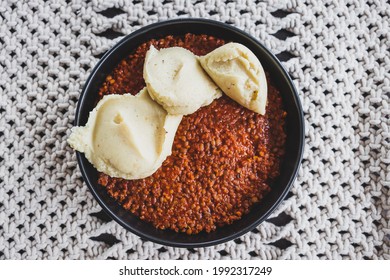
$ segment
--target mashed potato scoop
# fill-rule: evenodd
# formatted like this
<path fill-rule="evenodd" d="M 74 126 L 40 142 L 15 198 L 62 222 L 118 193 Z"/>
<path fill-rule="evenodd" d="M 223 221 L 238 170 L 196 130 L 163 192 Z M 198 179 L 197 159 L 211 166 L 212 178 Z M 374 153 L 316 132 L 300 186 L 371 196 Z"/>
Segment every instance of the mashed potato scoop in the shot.
<path fill-rule="evenodd" d="M 174 47 L 158 50 L 152 45 L 146 55 L 143 75 L 149 92 L 152 98 L 166 109 L 171 114 L 180 114 L 185 115 L 193 113 L 201 107 L 208 105 L 215 99 L 221 97 L 221 92 L 217 85 L 212 81 L 202 68 L 197 57 L 190 51 L 180 47 Z"/>
<path fill-rule="evenodd" d="M 81 127 L 74 127 L 68 140 L 71 147 L 85 154 L 86 158 L 94 165 L 97 170 L 113 177 L 118 177 L 126 179 L 141 179 L 152 175 L 162 164 L 166 157 L 170 155 L 175 134 L 182 118 L 182 115 L 169 115 L 163 107 L 150 98 L 148 92 L 145 88 L 134 96 L 130 94 L 118 95 L 114 94 L 104 96 L 90 114 L 87 124 Z"/>
<path fill-rule="evenodd" d="M 265 74 L 262 65 L 256 56 L 246 47 L 237 43 L 228 43 L 218 48 L 204 56 L 200 57 L 201 65 L 214 81 L 222 90 L 227 95 L 243 106 L 253 111 L 263 115 L 265 114 L 267 98 L 267 83 Z"/>

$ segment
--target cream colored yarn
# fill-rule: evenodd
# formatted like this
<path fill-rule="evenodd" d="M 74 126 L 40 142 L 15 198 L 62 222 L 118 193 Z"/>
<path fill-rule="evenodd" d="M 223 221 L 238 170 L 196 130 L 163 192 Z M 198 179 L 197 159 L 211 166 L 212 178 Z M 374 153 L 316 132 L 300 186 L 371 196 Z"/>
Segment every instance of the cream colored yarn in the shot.
<path fill-rule="evenodd" d="M 222 1 L 218 0 L 200 1 L 128 1 L 124 0 L 10 1 L 0 0 L 0 259 L 319 259 L 390 259 L 390 134 L 389 130 L 390 68 L 390 4 L 385 0 L 350 0 Z M 128 232 L 105 216 L 82 180 L 74 153 L 65 141 L 73 122 L 77 101 L 86 78 L 102 54 L 116 43 L 122 36 L 148 24 L 178 17 L 201 17 L 227 22 L 248 32 L 257 38 L 280 57 L 299 89 L 306 120 L 306 149 L 299 175 L 288 197 L 270 218 L 255 230 L 233 241 L 212 247 L 191 250 L 167 247 L 143 240 Z"/>

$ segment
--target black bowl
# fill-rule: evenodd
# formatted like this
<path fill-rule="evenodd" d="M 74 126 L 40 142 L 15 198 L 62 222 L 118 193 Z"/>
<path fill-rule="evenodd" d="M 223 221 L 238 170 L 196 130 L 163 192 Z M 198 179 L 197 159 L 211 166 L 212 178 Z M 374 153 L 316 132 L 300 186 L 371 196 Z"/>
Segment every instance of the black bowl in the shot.
<path fill-rule="evenodd" d="M 302 109 L 297 92 L 289 75 L 274 55 L 254 38 L 242 31 L 229 25 L 214 21 L 201 19 L 179 19 L 149 25 L 127 36 L 104 55 L 93 70 L 84 87 L 77 107 L 75 125 L 80 126 L 86 124 L 89 113 L 95 106 L 99 89 L 106 77 L 121 60 L 126 57 L 142 43 L 151 39 L 156 39 L 169 35 L 183 35 L 187 33 L 212 35 L 218 38 L 243 44 L 253 51 L 261 62 L 266 72 L 268 72 L 279 89 L 282 95 L 284 107 L 288 114 L 286 127 L 287 131 L 286 153 L 279 177 L 271 187 L 271 192 L 258 204 L 253 207 L 250 212 L 239 220 L 230 225 L 222 227 L 211 233 L 202 232 L 195 235 L 189 235 L 168 230 L 158 230 L 150 224 L 140 219 L 123 208 L 112 198 L 108 195 L 105 189 L 97 184 L 98 172 L 86 159 L 83 154 L 77 152 L 77 158 L 81 169 L 82 175 L 90 190 L 101 206 L 111 217 L 126 229 L 148 240 L 165 245 L 180 247 L 201 247 L 214 245 L 231 240 L 253 229 L 267 218 L 285 197 L 294 181 L 299 168 L 303 152 L 304 140 L 304 122 Z"/>

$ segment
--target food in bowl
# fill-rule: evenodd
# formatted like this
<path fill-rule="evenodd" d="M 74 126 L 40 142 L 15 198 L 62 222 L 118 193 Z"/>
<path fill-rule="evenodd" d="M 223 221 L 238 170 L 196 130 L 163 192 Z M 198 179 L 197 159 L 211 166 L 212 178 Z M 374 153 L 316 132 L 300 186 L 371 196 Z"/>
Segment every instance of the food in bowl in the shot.
<path fill-rule="evenodd" d="M 192 114 L 184 116 L 177 130 L 172 149 L 172 153 L 154 174 L 146 178 L 138 180 L 128 180 L 112 177 L 100 172 L 98 183 L 126 209 L 160 229 L 167 229 L 194 234 L 203 231 L 209 232 L 221 226 L 230 224 L 244 215 L 270 191 L 270 185 L 279 173 L 279 166 L 284 154 L 285 138 L 284 124 L 286 115 L 283 109 L 280 93 L 272 84 L 269 78 L 267 113 L 263 116 L 245 108 L 225 95 Z M 207 54 L 226 42 L 212 36 L 188 34 L 184 36 L 169 36 L 156 40 L 151 40 L 141 45 L 131 54 L 120 62 L 103 84 L 99 92 L 100 97 L 111 94 L 136 93 L 145 86 L 142 74 L 146 51 L 153 45 L 158 49 L 178 46 L 185 48 L 200 56 Z"/>

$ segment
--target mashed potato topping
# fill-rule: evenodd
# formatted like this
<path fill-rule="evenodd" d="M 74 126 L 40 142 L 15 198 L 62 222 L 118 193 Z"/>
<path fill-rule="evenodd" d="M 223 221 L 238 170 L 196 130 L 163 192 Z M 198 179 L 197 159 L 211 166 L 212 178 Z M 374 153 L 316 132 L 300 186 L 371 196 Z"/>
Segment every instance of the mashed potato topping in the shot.
<path fill-rule="evenodd" d="M 214 81 L 222 90 L 227 95 L 243 106 L 257 113 L 264 115 L 267 101 L 267 83 L 265 74 L 262 65 L 256 56 L 246 47 L 237 43 L 228 43 L 218 48 L 204 56 L 200 57 L 201 65 Z"/>
<path fill-rule="evenodd" d="M 218 87 L 203 70 L 196 56 L 190 51 L 180 47 L 174 47 L 157 50 L 152 45 L 146 55 L 143 75 L 149 92 L 152 98 L 160 104 L 171 114 L 180 114 L 185 115 L 193 113 L 201 107 L 208 105 L 215 99 L 221 97 L 221 92 Z"/>
<path fill-rule="evenodd" d="M 74 127 L 68 141 L 72 148 L 84 153 L 86 157 L 95 167 L 99 171 L 113 177 L 118 177 L 126 179 L 139 179 L 147 177 L 153 174 L 171 152 L 174 136 L 182 118 L 181 115 L 170 115 L 157 103 L 150 98 L 148 92 L 145 88 L 134 96 L 130 94 L 118 95 L 108 95 L 104 97 L 90 114 L 87 124 L 83 127 Z"/>

